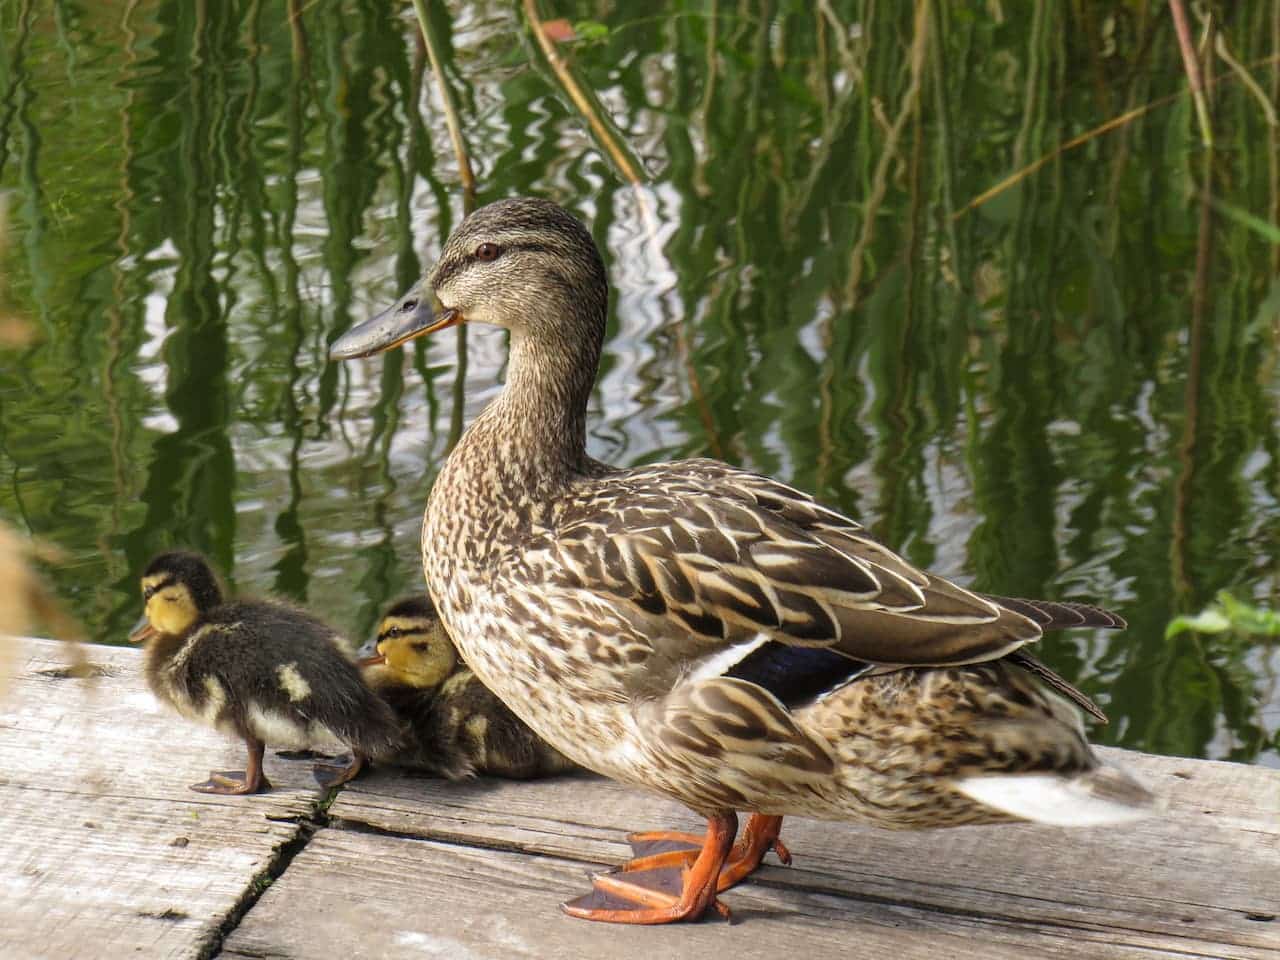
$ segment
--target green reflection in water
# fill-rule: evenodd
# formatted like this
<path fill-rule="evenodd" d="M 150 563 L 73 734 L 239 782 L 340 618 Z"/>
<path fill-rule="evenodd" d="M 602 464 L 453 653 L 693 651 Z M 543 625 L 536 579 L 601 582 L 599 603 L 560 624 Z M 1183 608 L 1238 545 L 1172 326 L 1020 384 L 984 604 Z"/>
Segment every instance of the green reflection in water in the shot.
<path fill-rule="evenodd" d="M 859 517 L 914 561 L 994 592 L 1098 599 L 1130 618 L 1126 634 L 1047 637 L 1043 655 L 1110 708 L 1100 740 L 1177 754 L 1280 763 L 1280 654 L 1267 638 L 1163 633 L 1172 615 L 1201 609 L 1220 588 L 1275 607 L 1280 523 L 1277 345 L 1280 254 L 1267 237 L 1215 212 L 1209 198 L 1274 222 L 1280 209 L 1280 143 L 1251 95 L 1216 64 L 1214 154 L 1198 148 L 1189 103 L 1176 98 L 1064 154 L 971 211 L 970 199 L 1101 122 L 1184 89 L 1177 49 L 1161 5 L 1017 4 L 928 4 L 916 71 L 909 5 L 671 3 L 665 13 L 547 0 L 544 15 L 602 22 L 607 32 L 562 51 L 647 174 L 638 192 L 616 174 L 508 3 L 432 5 L 433 26 L 480 180 L 479 203 L 518 192 L 550 196 L 586 217 L 609 262 L 617 293 L 591 426 L 592 451 L 620 464 L 707 453 L 774 474 Z M 5 270 L 10 305 L 39 326 L 41 342 L 0 359 L 0 517 L 66 547 L 73 559 L 53 576 L 99 640 L 119 640 L 137 613 L 135 574 L 152 551 L 177 543 L 208 551 L 240 588 L 292 596 L 361 635 L 390 596 L 417 588 L 421 502 L 451 439 L 494 393 L 504 370 L 501 333 L 472 329 L 367 364 L 326 365 L 326 344 L 417 278 L 463 210 L 453 154 L 411 11 L 373 3 L 141 2 L 0 6 L 0 184 L 7 192 L 12 234 Z M 1280 99 L 1275 5 L 1254 4 L 1225 21 L 1223 40 L 1273 100 Z"/>

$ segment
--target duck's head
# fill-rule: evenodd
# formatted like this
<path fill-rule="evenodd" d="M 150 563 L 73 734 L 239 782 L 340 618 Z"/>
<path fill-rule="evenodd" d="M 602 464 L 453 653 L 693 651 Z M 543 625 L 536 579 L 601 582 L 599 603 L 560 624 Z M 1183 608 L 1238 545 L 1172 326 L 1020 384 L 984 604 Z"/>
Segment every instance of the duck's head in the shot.
<path fill-rule="evenodd" d="M 416 687 L 434 687 L 443 682 L 456 668 L 458 660 L 457 653 L 430 600 L 422 595 L 398 601 L 385 612 L 379 624 L 374 654 L 362 660 L 361 665 L 367 667 L 382 665 L 381 669 L 394 680 Z"/>
<path fill-rule="evenodd" d="M 184 634 L 207 612 L 222 603 L 222 591 L 217 578 L 208 564 L 199 554 L 183 551 L 162 553 L 151 561 L 141 577 L 141 590 L 144 603 L 144 614 L 130 635 L 131 642 L 142 642 L 157 634 L 178 636 Z"/>
<path fill-rule="evenodd" d="M 607 305 L 607 282 L 603 262 L 589 232 L 580 221 L 552 202 L 535 198 L 514 198 L 494 202 L 471 213 L 449 237 L 435 266 L 391 307 L 340 337 L 330 348 L 330 359 L 350 359 L 380 353 L 413 339 L 466 321 L 492 324 L 508 328 L 517 339 L 530 336 L 546 345 L 569 344 L 602 339 Z"/>

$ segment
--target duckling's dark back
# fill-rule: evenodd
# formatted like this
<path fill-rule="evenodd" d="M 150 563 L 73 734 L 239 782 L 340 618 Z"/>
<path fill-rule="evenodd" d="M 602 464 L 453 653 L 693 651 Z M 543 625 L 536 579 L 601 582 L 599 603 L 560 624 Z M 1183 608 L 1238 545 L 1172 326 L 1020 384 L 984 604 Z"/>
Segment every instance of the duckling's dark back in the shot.
<path fill-rule="evenodd" d="M 232 724 L 243 729 L 251 718 L 260 726 L 270 724 L 273 715 L 302 728 L 323 727 L 352 748 L 373 758 L 393 753 L 401 739 L 401 726 L 389 706 L 369 689 L 332 628 L 306 612 L 280 603 L 264 601 L 235 601 L 209 610 L 191 633 L 181 675 L 196 706 L 208 697 L 208 676 L 216 679 L 227 699 L 225 713 Z"/>
<path fill-rule="evenodd" d="M 440 687 L 427 727 L 418 734 L 425 751 L 434 750 L 439 758 L 467 757 L 477 771 L 515 779 L 524 779 L 550 775 L 576 769 L 575 765 L 531 730 L 469 670 L 461 669 Z"/>

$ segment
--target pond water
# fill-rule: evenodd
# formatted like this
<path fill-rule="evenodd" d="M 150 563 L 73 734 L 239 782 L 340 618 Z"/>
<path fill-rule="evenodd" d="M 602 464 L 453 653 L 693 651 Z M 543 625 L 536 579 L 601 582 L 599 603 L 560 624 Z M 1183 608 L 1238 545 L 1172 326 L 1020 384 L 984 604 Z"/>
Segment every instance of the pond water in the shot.
<path fill-rule="evenodd" d="M 595 133 L 541 52 L 518 3 L 432 3 L 432 33 L 478 178 L 478 202 L 525 192 L 553 198 L 587 220 L 606 255 L 615 291 L 602 377 L 592 402 L 591 452 L 616 464 L 707 454 L 779 476 L 849 513 L 916 562 L 992 593 L 1096 600 L 1129 618 L 1126 633 L 1050 635 L 1042 656 L 1105 705 L 1113 720 L 1095 739 L 1165 753 L 1280 764 L 1280 642 L 1237 633 L 1164 635 L 1171 617 L 1200 610 L 1221 590 L 1275 608 L 1280 531 L 1278 315 L 1280 142 L 1258 98 L 1279 100 L 1280 6 L 1244 4 L 1222 28 L 1223 48 L 1252 75 L 1255 91 L 1218 55 L 1210 72 L 1216 149 L 1202 148 L 1165 5 L 949 4 L 818 3 L 673 3 L 659 16 L 641 4 L 542 2 L 542 15 L 575 25 L 558 52 L 605 126 Z M 326 345 L 415 280 L 463 213 L 464 196 L 442 104 L 409 4 L 18 0 L 1 5 L 0 180 L 9 208 L 2 312 L 30 323 L 36 340 L 0 355 L 0 518 L 63 547 L 68 559 L 49 576 L 97 641 L 120 642 L 139 612 L 136 575 L 154 552 L 177 544 L 208 552 L 237 589 L 292 597 L 361 636 L 387 600 L 422 586 L 417 543 L 424 496 L 456 433 L 494 394 L 503 375 L 504 335 L 476 327 L 365 362 L 328 365 Z"/>

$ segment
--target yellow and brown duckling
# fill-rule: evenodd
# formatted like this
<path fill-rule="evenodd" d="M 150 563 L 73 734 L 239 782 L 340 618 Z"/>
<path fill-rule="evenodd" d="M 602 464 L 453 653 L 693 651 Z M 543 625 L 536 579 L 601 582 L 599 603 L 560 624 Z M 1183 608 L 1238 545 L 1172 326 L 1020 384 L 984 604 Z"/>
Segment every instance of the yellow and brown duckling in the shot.
<path fill-rule="evenodd" d="M 370 654 L 362 661 L 366 682 L 393 708 L 405 730 L 404 746 L 390 760 L 398 765 L 432 772 L 451 780 L 463 780 L 481 773 L 522 780 L 575 770 L 575 766 L 522 723 L 461 661 L 430 600 L 423 595 L 399 600 L 383 614 Z"/>
<path fill-rule="evenodd" d="M 213 772 L 208 780 L 191 786 L 194 791 L 219 794 L 250 794 L 270 787 L 261 766 L 266 743 L 303 748 L 335 740 L 352 750 L 352 759 L 345 765 L 317 765 L 316 776 L 325 787 L 353 779 L 367 760 L 392 753 L 402 738 L 399 723 L 388 705 L 371 691 L 336 631 L 316 617 L 284 603 L 264 600 L 227 600 L 215 574 L 201 555 L 179 551 L 161 554 L 152 561 L 140 579 L 145 612 L 130 639 L 147 643 L 145 677 L 156 696 L 185 716 L 241 738 L 249 751 L 245 772 Z"/>

